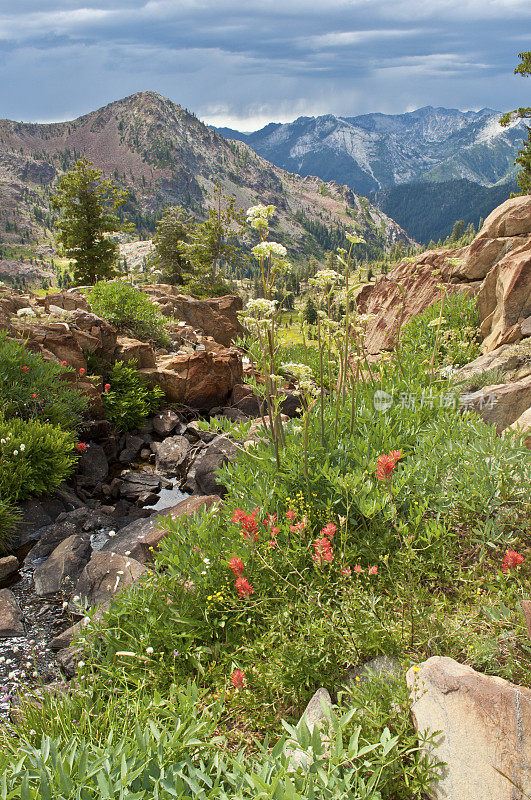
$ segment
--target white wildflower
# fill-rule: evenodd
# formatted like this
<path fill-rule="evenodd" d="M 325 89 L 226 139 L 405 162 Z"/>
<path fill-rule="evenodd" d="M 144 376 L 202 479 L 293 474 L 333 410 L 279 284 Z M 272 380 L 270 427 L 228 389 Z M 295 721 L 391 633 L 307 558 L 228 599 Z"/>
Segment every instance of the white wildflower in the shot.
<path fill-rule="evenodd" d="M 282 244 L 275 242 L 269 242 L 262 242 L 252 248 L 253 255 L 257 258 L 268 258 L 273 256 L 280 257 L 286 256 L 287 252 L 286 248 Z"/>
<path fill-rule="evenodd" d="M 146 649 L 146 653 L 149 655 L 153 654 L 154 650 L 153 647 L 147 647 Z"/>
<path fill-rule="evenodd" d="M 332 286 L 343 281 L 341 274 L 334 270 L 329 269 L 325 269 L 317 272 L 314 278 L 309 282 L 318 287 L 324 289 L 330 286 Z"/>
<path fill-rule="evenodd" d="M 25 450 L 25 444 L 23 443 L 21 444 L 20 445 L 20 451 L 24 452 Z"/>
<path fill-rule="evenodd" d="M 257 205 L 249 208 L 246 212 L 246 216 L 249 221 L 260 218 L 266 221 L 271 218 L 275 210 L 275 206 L 273 205 L 266 206 L 262 204 Z"/>
<path fill-rule="evenodd" d="M 256 318 L 265 317 L 271 317 L 275 313 L 276 307 L 276 301 L 263 298 L 258 298 L 249 300 L 246 307 L 249 315 Z"/>

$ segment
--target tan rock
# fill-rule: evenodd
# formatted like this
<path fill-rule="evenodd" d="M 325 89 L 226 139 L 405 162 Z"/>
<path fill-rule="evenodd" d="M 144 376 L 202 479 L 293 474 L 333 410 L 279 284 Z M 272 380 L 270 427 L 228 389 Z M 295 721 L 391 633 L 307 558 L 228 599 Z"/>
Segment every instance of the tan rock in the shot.
<path fill-rule="evenodd" d="M 155 368 L 156 365 L 154 351 L 148 343 L 124 336 L 119 336 L 114 354 L 115 360 L 127 363 L 130 361 L 135 360 L 139 369 L 150 368 Z"/>
<path fill-rule="evenodd" d="M 60 291 L 62 292 L 50 293 L 44 297 L 44 306 L 47 311 L 49 311 L 51 306 L 55 306 L 68 311 L 72 311 L 78 309 L 88 310 L 89 308 L 88 304 L 84 296 L 78 292 L 68 291 Z"/>
<path fill-rule="evenodd" d="M 477 391 L 462 395 L 461 404 L 463 408 L 477 411 L 486 423 L 494 425 L 498 433 L 500 433 L 519 418 L 531 405 L 531 375 L 521 380 L 511 383 L 486 386 Z"/>
<path fill-rule="evenodd" d="M 158 385 L 162 388 L 168 401 L 174 403 L 182 403 L 197 408 L 207 409 L 223 404 L 236 384 L 242 382 L 242 364 L 239 352 L 228 348 L 223 353 L 214 354 L 203 351 L 189 355 L 171 355 L 159 357 L 155 368 L 139 370 L 151 386 Z"/>
<path fill-rule="evenodd" d="M 483 336 L 482 351 L 487 352 L 495 349 L 501 345 L 522 338 L 522 333 L 518 326 L 531 315 L 531 244 L 526 242 L 519 247 L 514 249 L 493 267 L 485 279 L 478 294 L 478 310 L 481 321 L 480 331 Z"/>
<path fill-rule="evenodd" d="M 485 219 L 483 226 L 478 234 L 477 238 L 486 238 L 491 239 L 499 237 L 506 237 L 531 234 L 531 195 L 512 197 L 493 210 L 489 216 Z"/>
<path fill-rule="evenodd" d="M 445 765 L 439 768 L 439 780 L 428 789 L 429 796 L 435 800 L 520 800 L 531 794 L 531 690 L 514 685 L 503 679 L 484 675 L 447 657 L 434 657 L 409 670 L 406 677 L 412 696 L 412 713 L 417 729 L 423 734 L 439 732 L 435 740 L 436 746 L 426 744 L 425 749 L 431 757 Z M 517 792 L 513 783 L 522 791 Z"/>
<path fill-rule="evenodd" d="M 531 249 L 531 236 L 523 237 L 516 236 L 514 237 L 503 237 L 491 239 L 477 237 L 470 245 L 462 267 L 456 271 L 464 280 L 483 280 L 496 264 L 514 249 L 524 246 Z"/>
<path fill-rule="evenodd" d="M 13 593 L 7 589 L 0 589 L 0 639 L 20 636 L 24 635 L 23 615 Z"/>
<path fill-rule="evenodd" d="M 0 582 L 4 581 L 18 571 L 20 565 L 18 559 L 14 555 L 11 555 L 0 558 Z"/>

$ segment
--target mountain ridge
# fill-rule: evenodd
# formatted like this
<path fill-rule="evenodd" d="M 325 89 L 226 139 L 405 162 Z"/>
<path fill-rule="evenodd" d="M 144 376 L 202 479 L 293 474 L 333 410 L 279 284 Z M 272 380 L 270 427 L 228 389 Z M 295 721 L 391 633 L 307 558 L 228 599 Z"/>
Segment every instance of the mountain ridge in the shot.
<path fill-rule="evenodd" d="M 58 176 L 71 167 L 79 156 L 84 155 L 120 186 L 129 189 L 130 197 L 124 212 L 136 222 L 139 232 L 153 230 L 154 221 L 168 205 L 183 205 L 200 217 L 212 204 L 216 183 L 228 194 L 235 195 L 238 208 L 246 208 L 259 202 L 277 205 L 275 236 L 296 252 L 310 250 L 308 240 L 321 230 L 321 241 L 347 227 L 357 229 L 375 246 L 389 246 L 399 241 L 410 245 L 411 239 L 395 222 L 350 189 L 334 181 L 325 184 L 317 177 L 300 177 L 267 162 L 246 143 L 229 141 L 205 125 L 192 113 L 156 92 L 149 91 L 132 94 L 70 121 L 51 123 L 26 123 L 0 119 L 0 230 L 5 244 L 29 241 L 54 227 L 48 201 Z"/>

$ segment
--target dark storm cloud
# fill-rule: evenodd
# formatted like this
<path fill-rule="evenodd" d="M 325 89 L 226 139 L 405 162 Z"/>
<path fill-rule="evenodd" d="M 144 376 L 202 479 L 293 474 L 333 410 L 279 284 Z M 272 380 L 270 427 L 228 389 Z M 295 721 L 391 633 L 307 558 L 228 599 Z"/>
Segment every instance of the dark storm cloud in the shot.
<path fill-rule="evenodd" d="M 248 129 L 273 120 L 289 120 L 300 114 L 336 113 L 348 115 L 374 110 L 397 112 L 428 104 L 466 108 L 488 106 L 500 109 L 524 104 L 529 93 L 526 81 L 512 75 L 518 52 L 529 47 L 531 28 L 531 3 L 527 0 L 391 0 L 271 0 L 267 3 L 205 0 L 18 0 L 15 11 L 0 2 L 0 79 L 3 90 L 1 116 L 22 119 L 52 119 L 72 117 L 137 90 L 153 88 L 194 111 L 204 119 Z"/>

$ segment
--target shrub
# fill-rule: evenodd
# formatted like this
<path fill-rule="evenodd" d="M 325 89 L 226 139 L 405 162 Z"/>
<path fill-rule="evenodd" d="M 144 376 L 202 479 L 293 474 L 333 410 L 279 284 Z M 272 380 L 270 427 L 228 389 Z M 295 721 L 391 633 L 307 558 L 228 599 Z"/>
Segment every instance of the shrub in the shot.
<path fill-rule="evenodd" d="M 455 293 L 446 297 L 444 303 L 435 303 L 419 315 L 409 320 L 403 327 L 400 334 L 400 351 L 402 360 L 416 363 L 429 363 L 435 349 L 434 367 L 439 368 L 452 365 L 457 367 L 472 361 L 479 353 L 477 330 L 479 326 L 479 319 L 475 298 L 459 293 Z"/>
<path fill-rule="evenodd" d="M 38 419 L 69 429 L 75 428 L 80 422 L 87 405 L 87 398 L 67 380 L 73 372 L 64 365 L 44 360 L 40 354 L 31 353 L 22 342 L 9 339 L 3 330 L 0 334 L 0 395 L 2 399 L 2 410 L 5 418 Z"/>
<path fill-rule="evenodd" d="M 20 516 L 20 513 L 12 503 L 6 499 L 0 497 L 0 555 L 6 551 L 11 540 L 11 534 Z"/>
<path fill-rule="evenodd" d="M 97 283 L 90 292 L 89 301 L 95 313 L 106 319 L 113 325 L 119 329 L 129 329 L 138 336 L 147 338 L 168 345 L 169 339 L 165 331 L 165 318 L 146 295 L 126 280 L 121 279 L 108 282 L 104 281 Z"/>
<path fill-rule="evenodd" d="M 36 420 L 25 421 L 18 419 L 6 420 L 0 416 L 0 496 L 14 503 L 25 500 L 32 495 L 41 495 L 52 491 L 70 474 L 78 456 L 74 449 L 75 437 L 72 432 L 65 431 L 56 426 Z"/>
<path fill-rule="evenodd" d="M 119 431 L 125 431 L 142 426 L 148 416 L 158 408 L 164 395 L 163 391 L 157 386 L 150 389 L 136 370 L 136 361 L 131 361 L 126 364 L 120 360 L 114 364 L 109 379 L 110 389 L 101 396 L 107 417 Z"/>

